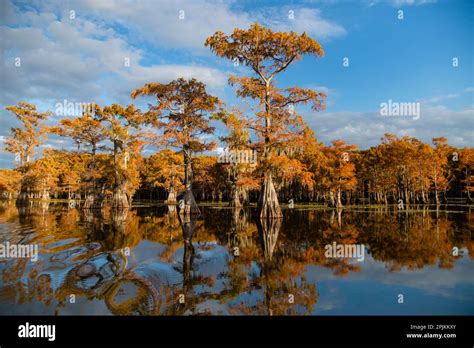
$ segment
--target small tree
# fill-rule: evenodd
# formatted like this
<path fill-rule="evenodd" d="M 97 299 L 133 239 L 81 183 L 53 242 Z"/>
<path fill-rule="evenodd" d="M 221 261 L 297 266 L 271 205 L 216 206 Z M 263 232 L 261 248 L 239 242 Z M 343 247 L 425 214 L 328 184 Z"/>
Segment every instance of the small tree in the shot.
<path fill-rule="evenodd" d="M 327 171 L 329 186 L 331 205 L 338 208 L 342 207 L 341 195 L 342 191 L 354 189 L 357 183 L 355 172 L 355 166 L 353 161 L 351 161 L 352 151 L 356 149 L 356 145 L 348 145 L 342 140 L 332 141 L 332 147 L 327 147 L 325 150 L 327 161 Z"/>
<path fill-rule="evenodd" d="M 474 192 L 474 177 L 472 174 L 474 167 L 474 149 L 470 148 L 463 148 L 461 151 L 459 160 L 460 164 L 459 165 L 459 169 L 463 174 L 464 179 L 462 181 L 464 188 L 465 193 L 466 191 L 468 198 L 470 204 L 473 200 L 471 196 L 472 192 Z"/>
<path fill-rule="evenodd" d="M 22 124 L 22 127 L 11 127 L 11 136 L 6 137 L 5 142 L 5 150 L 15 155 L 19 171 L 23 177 L 20 187 L 20 193 L 17 199 L 17 204 L 24 205 L 29 198 L 29 190 L 27 177 L 30 169 L 30 162 L 33 158 L 37 147 L 43 144 L 46 137 L 46 128 L 42 122 L 48 118 L 51 114 L 50 112 L 42 113 L 38 112 L 35 105 L 29 104 L 25 102 L 19 102 L 17 106 L 9 106 L 5 108 L 12 112 Z"/>
<path fill-rule="evenodd" d="M 247 190 L 256 184 L 255 179 L 251 176 L 256 166 L 256 157 L 250 143 L 250 136 L 246 128 L 246 122 L 243 118 L 240 110 L 234 108 L 234 112 L 229 112 L 223 109 L 214 115 L 214 118 L 221 120 L 226 126 L 229 132 L 228 135 L 220 138 L 227 146 L 226 151 L 231 154 L 230 159 L 244 157 L 245 161 L 240 162 L 236 160 L 231 161 L 227 164 L 224 164 L 228 173 L 228 182 L 230 186 L 230 195 L 229 206 L 238 208 L 242 206 L 242 203 L 246 204 Z M 244 202 L 241 202 L 241 197 L 244 197 Z"/>
<path fill-rule="evenodd" d="M 272 149 L 286 146 L 297 136 L 301 135 L 303 124 L 302 119 L 293 112 L 295 104 L 311 102 L 314 110 L 322 108 L 322 99 L 326 95 L 309 90 L 293 87 L 282 90 L 277 88 L 275 84 L 275 77 L 284 70 L 293 62 L 300 59 L 304 54 L 310 54 L 320 58 L 324 53 L 319 43 L 311 38 L 305 33 L 299 35 L 294 32 L 275 32 L 256 23 L 247 30 L 237 29 L 230 36 L 218 31 L 204 42 L 216 55 L 242 63 L 252 69 L 254 76 L 240 77 L 231 76 L 229 83 L 237 88 L 237 97 L 250 98 L 257 101 L 259 111 L 255 112 L 256 120 L 252 126 L 258 137 L 258 143 L 255 144 L 262 156 L 259 160 L 264 168 L 263 186 L 260 193 L 259 204 L 260 216 L 267 218 L 278 218 L 282 215 L 272 178 Z"/>
<path fill-rule="evenodd" d="M 129 195 L 127 191 L 127 172 L 128 164 L 131 155 L 132 143 L 138 140 L 139 134 L 130 134 L 131 128 L 139 128 L 142 121 L 142 117 L 140 111 L 134 105 L 130 105 L 125 108 L 116 103 L 112 105 L 104 107 L 98 115 L 98 119 L 103 125 L 107 139 L 112 142 L 113 166 L 112 204 L 112 208 L 117 208 L 124 209 L 129 208 L 131 204 Z"/>
<path fill-rule="evenodd" d="M 439 195 L 439 191 L 446 191 L 448 186 L 448 180 L 446 176 L 446 172 L 448 164 L 448 155 L 450 152 L 450 147 L 448 146 L 447 139 L 443 137 L 433 138 L 432 141 L 435 147 L 433 153 L 432 162 L 432 177 L 435 194 L 435 202 L 437 205 L 440 204 Z"/>
<path fill-rule="evenodd" d="M 168 195 L 166 203 L 171 204 L 176 204 L 177 192 L 181 189 L 184 178 L 183 157 L 170 149 L 165 149 L 149 157 L 146 161 L 145 181 L 155 187 L 160 187 L 167 191 Z"/>
<path fill-rule="evenodd" d="M 158 129 L 163 129 L 163 133 L 156 137 L 158 145 L 175 147 L 179 149 L 183 156 L 184 172 L 185 176 L 184 181 L 185 187 L 184 206 L 180 212 L 184 214 L 200 214 L 199 209 L 195 201 L 192 189 L 192 162 L 193 154 L 214 149 L 215 142 L 205 142 L 201 137 L 213 133 L 214 128 L 209 125 L 209 114 L 215 111 L 219 102 L 218 98 L 211 96 L 207 92 L 204 84 L 194 79 L 187 80 L 180 78 L 167 84 L 155 83 L 147 84 L 131 93 L 133 99 L 141 95 L 151 95 L 156 97 L 157 104 L 150 107 L 144 116 L 152 126 Z"/>
<path fill-rule="evenodd" d="M 19 172 L 15 170 L 4 169 L 0 169 L 0 192 L 3 198 L 11 199 L 19 192 L 21 180 L 21 176 Z"/>
<path fill-rule="evenodd" d="M 83 206 L 84 209 L 101 208 L 103 201 L 101 191 L 97 186 L 97 180 L 100 176 L 96 167 L 96 156 L 101 142 L 106 139 L 106 134 L 103 126 L 97 118 L 97 114 L 101 111 L 98 105 L 94 105 L 95 114 L 93 115 L 86 112 L 80 117 L 62 119 L 59 126 L 54 128 L 52 131 L 60 135 L 72 138 L 77 145 L 79 150 L 81 146 L 87 148 L 91 157 L 87 175 L 85 180 L 88 184 L 86 195 L 86 199 Z"/>

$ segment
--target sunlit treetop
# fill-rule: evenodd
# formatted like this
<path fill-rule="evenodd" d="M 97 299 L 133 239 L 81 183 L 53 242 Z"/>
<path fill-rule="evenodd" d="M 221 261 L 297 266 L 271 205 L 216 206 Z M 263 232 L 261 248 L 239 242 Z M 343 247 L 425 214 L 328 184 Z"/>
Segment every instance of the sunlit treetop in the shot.
<path fill-rule="evenodd" d="M 99 143 L 106 139 L 105 128 L 97 117 L 102 111 L 99 105 L 95 104 L 93 107 L 94 112 L 93 114 L 86 112 L 80 117 L 62 119 L 59 125 L 51 129 L 51 132 L 64 136 L 72 138 L 79 148 L 81 146 L 90 147 L 95 152 Z"/>
<path fill-rule="evenodd" d="M 204 83 L 194 79 L 187 80 L 180 78 L 167 84 L 157 83 L 149 83 L 133 91 L 131 95 L 133 99 L 139 96 L 155 96 L 157 103 L 153 105 L 149 104 L 149 110 L 144 113 L 145 120 L 155 127 L 164 129 L 163 135 L 157 143 L 163 145 L 176 147 L 180 148 L 184 147 L 194 152 L 198 152 L 211 149 L 216 145 L 212 143 L 207 144 L 201 140 L 200 136 L 213 133 L 214 127 L 209 126 L 209 121 L 208 114 L 214 112 L 220 103 L 219 99 L 207 93 Z"/>
<path fill-rule="evenodd" d="M 324 51 L 318 42 L 310 37 L 305 33 L 300 35 L 294 32 L 274 32 L 270 29 L 255 23 L 247 30 L 236 28 L 231 35 L 227 35 L 219 31 L 206 40 L 205 45 L 210 47 L 216 55 L 233 60 L 238 58 L 238 61 L 250 67 L 264 80 L 270 82 L 272 78 L 295 60 L 301 59 L 302 55 L 309 54 L 321 57 L 324 55 Z"/>
<path fill-rule="evenodd" d="M 268 155 L 268 148 L 278 146 L 288 146 L 300 136 L 304 127 L 304 123 L 301 117 L 296 114 L 294 107 L 300 104 L 311 104 L 313 110 L 324 110 L 324 100 L 326 96 L 324 93 L 297 87 L 277 88 L 274 77 L 288 67 L 292 62 L 301 59 L 303 55 L 311 55 L 320 58 L 324 53 L 319 43 L 304 33 L 300 35 L 294 32 L 275 32 L 256 23 L 247 30 L 237 29 L 229 36 L 219 31 L 207 39 L 205 44 L 218 56 L 238 61 L 250 67 L 254 73 L 252 76 L 230 76 L 229 83 L 234 87 L 238 97 L 252 99 L 258 102 L 258 109 L 253 110 L 256 117 L 253 121 L 247 120 L 245 127 L 254 130 L 258 138 L 257 145 L 263 146 L 263 152 Z"/>
<path fill-rule="evenodd" d="M 34 155 L 35 148 L 44 143 L 47 130 L 42 121 L 46 120 L 51 114 L 50 112 L 42 113 L 39 112 L 34 105 L 24 102 L 19 102 L 17 106 L 9 106 L 5 108 L 14 114 L 18 120 L 22 123 L 22 127 L 15 127 L 11 128 L 11 136 L 6 137 L 4 142 L 6 151 L 13 153 L 19 156 L 20 164 L 24 164 L 30 161 Z"/>
<path fill-rule="evenodd" d="M 132 104 L 125 107 L 115 103 L 111 105 L 103 107 L 103 109 L 98 112 L 97 118 L 104 126 L 104 130 L 107 137 L 114 145 L 115 148 L 123 149 L 140 138 L 141 134 L 139 133 L 133 135 L 129 133 L 132 126 L 135 129 L 140 129 L 141 123 L 144 123 L 144 118 L 141 112 Z"/>
<path fill-rule="evenodd" d="M 158 102 L 156 106 L 150 106 L 149 114 L 164 118 L 171 117 L 171 118 L 188 117 L 205 112 L 214 111 L 216 107 L 219 103 L 219 99 L 208 94 L 203 83 L 195 79 L 185 80 L 182 77 L 167 84 L 157 83 L 150 83 L 146 84 L 142 87 L 135 90 L 131 93 L 132 99 L 139 96 L 150 95 L 155 96 Z M 162 115 L 168 110 L 169 115 Z"/>

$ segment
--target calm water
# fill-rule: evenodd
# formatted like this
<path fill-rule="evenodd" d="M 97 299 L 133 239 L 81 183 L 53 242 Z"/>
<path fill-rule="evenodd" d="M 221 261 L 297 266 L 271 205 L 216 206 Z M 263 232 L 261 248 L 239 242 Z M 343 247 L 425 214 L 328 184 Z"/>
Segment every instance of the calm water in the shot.
<path fill-rule="evenodd" d="M 24 258 L 0 259 L 0 314 L 25 314 L 204 315 L 268 315 L 301 314 L 322 315 L 365 314 L 474 314 L 474 282 L 473 243 L 474 213 L 462 207 L 448 207 L 448 211 L 421 210 L 401 213 L 388 209 L 360 208 L 356 210 L 286 209 L 284 220 L 261 224 L 252 209 L 236 211 L 228 208 L 205 206 L 196 221 L 182 221 L 174 211 L 166 206 L 138 206 L 126 213 L 103 212 L 101 216 L 82 212 L 60 204 L 32 207 L 20 213 L 13 204 L 1 203 L 0 208 L 0 244 L 37 244 L 40 248 L 37 262 Z M 365 244 L 365 260 L 325 257 L 325 245 L 334 243 L 341 244 Z M 464 253 L 457 256 L 451 254 L 455 245 Z M 404 303 L 398 303 L 401 293 Z"/>

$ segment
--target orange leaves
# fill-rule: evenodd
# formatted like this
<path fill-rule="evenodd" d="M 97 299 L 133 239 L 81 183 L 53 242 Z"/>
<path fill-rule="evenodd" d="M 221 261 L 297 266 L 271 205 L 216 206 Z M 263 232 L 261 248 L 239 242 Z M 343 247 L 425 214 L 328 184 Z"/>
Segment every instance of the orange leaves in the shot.
<path fill-rule="evenodd" d="M 34 155 L 35 148 L 44 143 L 45 135 L 45 127 L 41 121 L 46 120 L 51 114 L 50 112 L 42 113 L 38 112 L 34 105 L 19 101 L 18 106 L 9 106 L 5 108 L 14 114 L 18 120 L 22 123 L 22 127 L 15 127 L 11 128 L 11 135 L 5 138 L 5 149 L 16 156 L 17 165 L 22 165 L 28 163 Z"/>
<path fill-rule="evenodd" d="M 148 84 L 132 92 L 133 99 L 139 95 L 152 95 L 156 97 L 157 105 L 149 107 L 149 111 L 145 115 L 145 120 L 154 127 L 162 130 L 162 134 L 156 134 L 157 145 L 161 145 L 175 147 L 181 150 L 183 156 L 184 176 L 184 182 L 188 196 L 192 197 L 192 154 L 213 149 L 215 145 L 215 141 L 206 141 L 206 136 L 212 134 L 215 129 L 209 125 L 209 114 L 215 111 L 220 104 L 219 99 L 207 93 L 205 85 L 195 79 L 187 80 L 180 78 L 167 84 Z"/>
<path fill-rule="evenodd" d="M 11 194 L 15 193 L 19 190 L 20 186 L 21 177 L 19 173 L 17 171 L 5 169 L 0 169 L 0 192 L 5 192 Z"/>
<path fill-rule="evenodd" d="M 105 139 L 104 128 L 100 121 L 88 114 L 85 114 L 80 117 L 70 119 L 68 118 L 61 120 L 57 133 L 63 136 L 72 138 L 76 143 L 78 147 L 82 146 L 89 147 L 95 152 L 99 143 Z"/>
<path fill-rule="evenodd" d="M 237 96 L 243 98 L 259 99 L 261 100 L 265 97 L 266 87 L 259 78 L 251 77 L 237 77 L 232 74 L 229 80 L 229 84 L 235 87 L 235 91 Z"/>
<path fill-rule="evenodd" d="M 353 152 L 356 148 L 356 146 L 347 144 L 342 140 L 332 141 L 332 147 L 324 147 L 323 150 L 325 160 L 321 167 L 323 174 L 326 178 L 325 182 L 328 189 L 333 190 L 341 189 L 346 190 L 350 190 L 354 189 L 357 183 L 355 167 L 353 159 Z"/>
<path fill-rule="evenodd" d="M 192 152 L 199 152 L 208 150 L 213 148 L 215 144 L 212 142 L 207 143 L 201 140 L 203 135 L 208 134 L 212 134 L 214 128 L 209 125 L 209 120 L 206 116 L 207 113 L 213 112 L 220 103 L 219 99 L 208 94 L 203 83 L 193 79 L 187 80 L 180 78 L 167 84 L 155 83 L 150 83 L 132 92 L 132 98 L 142 95 L 150 95 L 155 96 L 157 101 L 156 105 L 150 107 L 148 111 L 144 114 L 145 121 L 151 124 L 156 128 L 163 128 L 163 134 L 156 136 L 157 144 L 181 148 L 185 148 Z"/>
<path fill-rule="evenodd" d="M 254 111 L 256 117 L 245 121 L 245 127 L 253 131 L 257 139 L 252 143 L 252 147 L 257 150 L 260 155 L 259 161 L 260 173 L 277 172 L 282 181 L 293 180 L 285 176 L 304 172 L 302 162 L 295 158 L 279 158 L 272 155 L 271 149 L 278 148 L 282 149 L 291 147 L 303 141 L 305 125 L 302 118 L 296 114 L 294 107 L 299 104 L 306 104 L 311 103 L 314 110 L 324 109 L 325 94 L 296 87 L 281 89 L 276 87 L 275 76 L 286 69 L 292 62 L 299 59 L 304 55 L 309 54 L 318 57 L 323 56 L 324 52 L 318 42 L 309 37 L 306 33 L 299 35 L 294 32 L 275 32 L 256 23 L 247 30 L 237 29 L 230 35 L 219 32 L 208 38 L 205 44 L 218 56 L 242 63 L 252 69 L 254 75 L 241 77 L 231 76 L 228 81 L 235 89 L 236 95 L 241 98 L 249 98 L 257 102 L 257 106 Z M 302 174 L 300 178 L 304 186 L 312 187 L 311 174 Z"/>
<path fill-rule="evenodd" d="M 326 97 L 324 93 L 306 89 L 302 89 L 297 87 L 291 87 L 286 89 L 287 96 L 285 97 L 279 95 L 274 97 L 276 104 L 275 106 L 280 108 L 285 107 L 291 105 L 302 104 L 306 104 L 311 103 L 313 110 L 317 111 L 326 109 L 324 104 Z"/>
<path fill-rule="evenodd" d="M 183 159 L 181 155 L 169 149 L 165 149 L 149 157 L 146 161 L 145 169 L 143 173 L 145 182 L 146 182 L 156 187 L 163 187 L 168 191 L 173 188 L 178 192 L 183 189 L 182 185 L 184 178 Z"/>
<path fill-rule="evenodd" d="M 449 181 L 448 177 L 452 175 L 449 171 L 448 160 L 449 156 L 453 150 L 447 143 L 447 138 L 433 138 L 434 148 L 426 144 L 415 138 L 407 136 L 400 138 L 390 134 L 386 134 L 382 140 L 382 145 L 380 145 L 381 155 L 386 163 L 382 173 L 388 173 L 392 179 L 390 189 L 395 189 L 395 185 L 400 184 L 405 188 L 413 191 L 428 192 L 431 185 L 436 190 L 443 190 L 447 189 Z"/>
<path fill-rule="evenodd" d="M 17 106 L 9 106 L 5 108 L 15 114 L 16 117 L 27 127 L 30 125 L 36 127 L 40 125 L 40 120 L 45 120 L 52 114 L 49 112 L 43 113 L 39 113 L 36 108 L 36 106 L 25 102 L 19 102 Z"/>
<path fill-rule="evenodd" d="M 319 43 L 311 38 L 305 33 L 299 35 L 294 32 L 274 32 L 270 29 L 259 25 L 258 23 L 253 23 L 248 30 L 244 30 L 236 28 L 230 36 L 221 32 L 217 32 L 206 40 L 205 46 L 209 46 L 212 51 L 218 56 L 233 60 L 236 59 L 248 66 L 267 79 L 270 79 L 279 72 L 283 70 L 294 60 L 300 59 L 302 55 L 309 54 L 319 57 L 323 56 L 324 52 Z"/>

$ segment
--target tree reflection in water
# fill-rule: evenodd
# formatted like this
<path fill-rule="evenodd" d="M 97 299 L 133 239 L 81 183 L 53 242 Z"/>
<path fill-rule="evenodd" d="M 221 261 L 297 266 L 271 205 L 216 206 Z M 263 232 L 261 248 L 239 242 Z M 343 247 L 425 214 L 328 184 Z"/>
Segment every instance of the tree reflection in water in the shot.
<path fill-rule="evenodd" d="M 308 277 L 309 267 L 328 269 L 337 277 L 351 278 L 351 273 L 364 271 L 365 264 L 346 259 L 329 259 L 324 256 L 325 244 L 365 244 L 367 252 L 366 258 L 386 266 L 387 272 L 414 271 L 434 266 L 451 271 L 463 257 L 473 258 L 472 229 L 472 214 L 460 212 L 450 213 L 426 207 L 415 212 L 399 212 L 387 208 L 358 210 L 318 210 L 286 211 L 284 219 L 256 220 L 250 217 L 252 210 L 240 208 L 204 209 L 200 217 L 179 216 L 174 205 L 126 210 L 84 211 L 57 204 L 44 205 L 34 204 L 18 209 L 12 204 L 1 203 L 0 207 L 1 241 L 17 244 L 39 244 L 40 256 L 37 263 L 24 259 L 0 260 L 0 308 L 3 313 L 69 314 L 108 313 L 119 315 L 188 315 L 192 314 L 285 315 L 317 313 L 320 296 L 314 278 Z M 466 250 L 466 255 L 453 255 L 453 247 Z M 180 295 L 184 295 L 184 303 L 179 303 Z M 76 298 L 72 304 L 71 294 Z"/>

